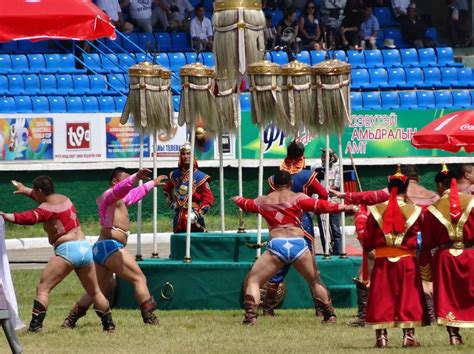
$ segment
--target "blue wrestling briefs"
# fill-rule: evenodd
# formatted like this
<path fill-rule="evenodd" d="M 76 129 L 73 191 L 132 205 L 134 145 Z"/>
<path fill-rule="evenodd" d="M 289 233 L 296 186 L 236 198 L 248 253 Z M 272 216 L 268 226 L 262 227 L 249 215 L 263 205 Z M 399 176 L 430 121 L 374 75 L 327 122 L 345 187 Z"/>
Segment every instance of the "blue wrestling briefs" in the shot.
<path fill-rule="evenodd" d="M 124 245 L 118 241 L 114 240 L 99 240 L 92 246 L 93 258 L 94 262 L 101 265 L 105 265 L 106 262 L 110 256 L 116 252 L 124 247 Z"/>
<path fill-rule="evenodd" d="M 80 240 L 76 241 L 71 241 L 65 242 L 55 247 L 55 255 L 61 257 L 70 263 L 76 268 L 79 268 L 87 266 L 92 263 L 92 250 L 90 245 L 87 240 Z"/>
<path fill-rule="evenodd" d="M 306 240 L 302 237 L 297 237 L 293 238 L 274 238 L 270 240 L 266 247 L 269 252 L 273 255 L 277 257 L 284 263 L 288 264 L 292 263 L 298 259 L 309 249 Z"/>

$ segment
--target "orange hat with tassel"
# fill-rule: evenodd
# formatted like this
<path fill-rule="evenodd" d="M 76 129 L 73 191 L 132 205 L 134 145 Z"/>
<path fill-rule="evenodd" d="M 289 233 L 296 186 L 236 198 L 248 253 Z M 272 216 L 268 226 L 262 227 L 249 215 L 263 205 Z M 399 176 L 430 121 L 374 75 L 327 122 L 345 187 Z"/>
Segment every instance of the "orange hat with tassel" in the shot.
<path fill-rule="evenodd" d="M 459 194 L 456 177 L 455 179 L 454 175 L 451 179 L 450 190 L 450 216 L 452 222 L 457 223 L 459 220 L 462 214 L 461 204 Z M 448 177 L 449 171 L 445 163 L 443 163 L 441 173 Z"/>
<path fill-rule="evenodd" d="M 396 173 L 388 178 L 388 185 L 391 190 L 387 208 L 385 214 L 384 213 L 383 231 L 385 234 L 394 233 L 400 234 L 404 231 L 405 227 L 405 220 L 398 204 L 397 199 L 397 195 L 399 190 L 399 186 L 405 185 L 409 179 L 404 175 L 402 174 L 400 165 L 398 165 Z"/>

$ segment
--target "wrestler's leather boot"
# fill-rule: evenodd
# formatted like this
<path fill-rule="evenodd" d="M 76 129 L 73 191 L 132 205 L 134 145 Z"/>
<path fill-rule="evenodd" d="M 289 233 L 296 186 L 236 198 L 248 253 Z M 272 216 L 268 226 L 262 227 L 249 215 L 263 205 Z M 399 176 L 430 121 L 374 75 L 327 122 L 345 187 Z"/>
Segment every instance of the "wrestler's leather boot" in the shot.
<path fill-rule="evenodd" d="M 103 312 L 99 310 L 95 309 L 95 311 L 98 316 L 101 320 L 104 332 L 112 333 L 115 332 L 115 328 L 116 328 L 112 318 L 112 313 L 110 307 L 107 310 Z"/>
<path fill-rule="evenodd" d="M 141 304 L 140 307 L 142 317 L 145 324 L 154 325 L 159 325 L 159 321 L 153 311 L 156 309 L 156 305 L 157 305 L 153 297 L 151 297 L 151 298 Z"/>
<path fill-rule="evenodd" d="M 426 308 L 426 319 L 427 325 L 431 324 L 436 322 L 436 318 L 434 310 L 434 306 L 432 297 L 428 294 L 424 293 Z"/>
<path fill-rule="evenodd" d="M 315 308 L 319 308 L 320 309 L 323 316 L 323 317 L 322 323 L 335 323 L 338 321 L 337 320 L 332 303 L 331 299 L 330 297 L 328 303 L 324 303 L 321 299 L 317 298 L 313 298 L 315 306 Z"/>
<path fill-rule="evenodd" d="M 252 325 L 257 325 L 258 305 L 252 295 L 245 295 L 244 301 L 245 311 L 245 317 L 243 323 L 243 324 Z"/>
<path fill-rule="evenodd" d="M 279 288 L 280 283 L 277 283 L 267 282 L 267 284 L 265 296 L 263 303 L 263 316 L 275 316 L 275 314 L 274 310 L 277 305 L 277 296 Z"/>
<path fill-rule="evenodd" d="M 459 332 L 459 328 L 457 327 L 447 326 L 447 330 L 449 335 L 449 339 L 450 345 L 457 346 L 455 345 L 460 345 L 464 344 L 462 338 L 462 337 Z"/>
<path fill-rule="evenodd" d="M 388 337 L 387 330 L 385 329 L 377 329 L 376 332 L 376 343 L 375 347 L 378 348 L 384 348 L 388 346 Z"/>
<path fill-rule="evenodd" d="M 413 328 L 406 328 L 408 329 L 403 329 L 403 347 L 416 347 L 420 346 L 420 343 L 416 340 L 415 335 L 415 329 Z"/>
<path fill-rule="evenodd" d="M 84 307 L 79 305 L 78 301 L 73 307 L 67 317 L 64 321 L 61 326 L 63 328 L 67 328 L 72 329 L 76 327 L 76 324 L 79 319 L 80 318 L 85 316 L 87 312 L 88 308 L 89 307 Z"/>
<path fill-rule="evenodd" d="M 43 326 L 43 322 L 45 318 L 46 314 L 46 307 L 42 304 L 39 302 L 35 300 L 34 303 L 32 314 L 32 318 L 28 329 L 29 332 L 38 332 L 42 330 Z"/>
<path fill-rule="evenodd" d="M 368 292 L 367 286 L 358 280 L 359 279 L 354 278 L 353 281 L 356 285 L 357 295 L 358 308 L 358 312 L 356 318 L 348 322 L 348 325 L 355 327 L 364 327 L 365 325 L 366 312 Z"/>

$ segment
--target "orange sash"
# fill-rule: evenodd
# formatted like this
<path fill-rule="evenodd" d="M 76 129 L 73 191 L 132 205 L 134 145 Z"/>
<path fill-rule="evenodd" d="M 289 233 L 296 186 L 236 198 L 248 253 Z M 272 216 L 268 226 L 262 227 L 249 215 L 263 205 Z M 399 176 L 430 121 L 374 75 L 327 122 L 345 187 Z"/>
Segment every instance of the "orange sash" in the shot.
<path fill-rule="evenodd" d="M 415 256 L 416 254 L 416 250 L 408 250 L 397 247 L 385 246 L 387 247 L 380 247 L 375 249 L 375 258 L 398 258 L 402 257 Z"/>

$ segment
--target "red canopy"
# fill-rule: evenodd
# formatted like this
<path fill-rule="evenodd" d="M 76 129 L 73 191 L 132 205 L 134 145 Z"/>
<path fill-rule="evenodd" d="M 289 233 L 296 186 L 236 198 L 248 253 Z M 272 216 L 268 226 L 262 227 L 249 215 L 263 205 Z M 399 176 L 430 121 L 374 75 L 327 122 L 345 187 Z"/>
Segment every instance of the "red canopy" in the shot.
<path fill-rule="evenodd" d="M 456 152 L 463 148 L 468 152 L 474 152 L 474 110 L 469 110 L 450 113 L 435 120 L 413 135 L 411 142 L 416 148 L 436 148 L 452 152 Z"/>
<path fill-rule="evenodd" d="M 83 40 L 87 39 L 91 40 L 104 37 L 115 38 L 115 31 L 114 27 L 110 22 L 109 17 L 97 7 L 89 0 L 0 0 L 0 42 L 7 42 L 12 40 L 29 39 L 37 40 L 44 39 L 70 39 Z"/>

